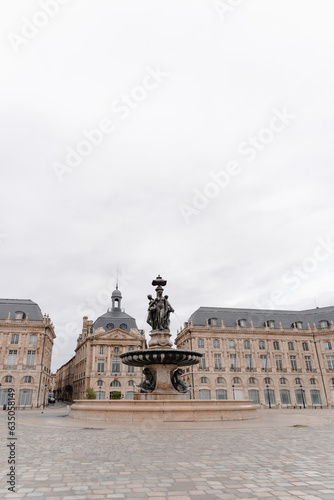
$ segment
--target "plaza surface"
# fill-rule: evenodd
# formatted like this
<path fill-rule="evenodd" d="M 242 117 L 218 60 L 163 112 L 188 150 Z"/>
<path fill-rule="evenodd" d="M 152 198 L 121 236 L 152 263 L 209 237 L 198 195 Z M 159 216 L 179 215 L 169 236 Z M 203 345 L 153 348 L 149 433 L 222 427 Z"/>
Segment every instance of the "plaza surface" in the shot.
<path fill-rule="evenodd" d="M 144 422 L 136 426 L 123 423 L 112 423 L 75 420 L 68 417 L 68 408 L 60 403 L 43 410 L 21 410 L 17 412 L 17 482 L 16 493 L 7 492 L 6 475 L 9 471 L 6 446 L 8 434 L 5 410 L 0 412 L 1 453 L 0 498 L 72 500 L 89 499 L 201 500 L 208 499 L 297 499 L 312 500 L 319 499 L 334 500 L 334 409 L 270 410 L 259 410 L 259 418 L 247 421 L 203 423 L 170 423 Z"/>

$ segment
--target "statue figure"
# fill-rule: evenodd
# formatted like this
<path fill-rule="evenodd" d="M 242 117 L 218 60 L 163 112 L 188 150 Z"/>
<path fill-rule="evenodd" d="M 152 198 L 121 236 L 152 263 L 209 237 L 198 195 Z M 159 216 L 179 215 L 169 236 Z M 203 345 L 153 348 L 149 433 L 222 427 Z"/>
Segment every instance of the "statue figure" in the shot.
<path fill-rule="evenodd" d="M 170 315 L 174 310 L 171 305 L 168 301 L 168 296 L 162 296 L 163 291 L 162 287 L 158 286 L 156 290 L 157 295 L 155 299 L 150 295 L 147 296 L 149 300 L 147 323 L 151 326 L 153 330 L 162 330 L 169 331 L 170 321 Z"/>
<path fill-rule="evenodd" d="M 180 368 L 179 368 L 174 371 L 174 372 L 171 379 L 173 387 L 179 392 L 181 393 L 185 393 L 188 392 L 189 389 L 185 382 L 181 379 L 182 373 L 183 375 L 183 370 Z"/>
<path fill-rule="evenodd" d="M 140 393 L 151 393 L 155 388 L 156 384 L 152 373 L 149 369 L 150 368 L 146 368 L 142 371 L 145 376 L 145 380 L 138 385 L 139 388 L 140 386 Z"/>

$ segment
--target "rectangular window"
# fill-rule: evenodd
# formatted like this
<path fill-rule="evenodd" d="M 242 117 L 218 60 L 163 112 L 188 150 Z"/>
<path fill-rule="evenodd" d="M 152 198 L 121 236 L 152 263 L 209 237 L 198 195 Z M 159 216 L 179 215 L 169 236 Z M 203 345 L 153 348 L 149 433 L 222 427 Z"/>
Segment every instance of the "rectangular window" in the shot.
<path fill-rule="evenodd" d="M 328 342 L 324 342 L 324 349 L 327 350 L 332 350 L 332 346 L 330 341 L 326 341 Z"/>
<path fill-rule="evenodd" d="M 250 341 L 246 340 L 244 342 L 244 349 L 250 349 Z"/>
<path fill-rule="evenodd" d="M 294 343 L 292 342 L 288 342 L 288 349 L 290 350 L 294 350 Z"/>
<path fill-rule="evenodd" d="M 31 406 L 32 402 L 32 389 L 22 389 L 19 391 L 18 406 Z"/>
<path fill-rule="evenodd" d="M 96 399 L 99 400 L 105 399 L 105 391 L 97 391 L 95 392 L 96 396 Z"/>
<path fill-rule="evenodd" d="M 229 345 L 229 349 L 235 349 L 236 345 L 234 340 L 229 340 L 228 345 Z"/>
<path fill-rule="evenodd" d="M 275 357 L 276 365 L 276 369 L 277 371 L 281 371 L 283 370 L 283 366 L 282 357 L 281 355 L 276 355 Z"/>
<path fill-rule="evenodd" d="M 252 367 L 252 358 L 251 354 L 246 354 L 245 356 L 245 360 L 246 370 L 250 370 Z"/>
<path fill-rule="evenodd" d="M 202 358 L 200 358 L 199 367 L 200 370 L 205 370 L 206 368 L 206 361 L 205 356 L 202 356 Z"/>
<path fill-rule="evenodd" d="M 198 348 L 204 348 L 204 339 L 198 339 Z"/>
<path fill-rule="evenodd" d="M 267 361 L 267 355 L 260 355 L 260 359 L 261 367 L 262 370 L 266 369 L 268 367 L 267 364 L 268 364 Z"/>
<path fill-rule="evenodd" d="M 264 392 L 265 396 L 265 404 L 269 406 L 269 402 L 271 406 L 276 405 L 275 393 L 274 390 L 268 389 L 267 388 Z"/>
<path fill-rule="evenodd" d="M 260 350 L 264 350 L 265 348 L 265 342 L 263 341 L 259 341 L 259 348 Z"/>
<path fill-rule="evenodd" d="M 309 351 L 309 346 L 307 342 L 303 342 L 302 345 L 303 351 Z"/>
<path fill-rule="evenodd" d="M 285 390 L 281 390 L 280 393 L 281 404 L 284 405 L 291 405 L 291 397 L 290 392 L 291 391 L 283 389 Z"/>
<path fill-rule="evenodd" d="M 104 360 L 98 360 L 97 363 L 97 372 L 103 373 L 104 371 Z"/>
<path fill-rule="evenodd" d="M 310 391 L 311 397 L 312 405 L 320 405 L 322 404 L 320 391 L 318 390 L 312 390 Z"/>
<path fill-rule="evenodd" d="M 19 342 L 19 335 L 17 334 L 12 334 L 11 339 L 11 344 L 18 344 Z"/>
<path fill-rule="evenodd" d="M 260 404 L 259 391 L 255 389 L 253 389 L 248 391 L 248 396 L 251 401 L 253 401 L 254 404 Z"/>
<path fill-rule="evenodd" d="M 26 367 L 30 367 L 34 366 L 35 362 L 35 357 L 36 351 L 34 351 L 28 350 L 27 355 Z"/>
<path fill-rule="evenodd" d="M 134 373 L 134 366 L 128 366 L 128 371 L 129 375 L 130 373 Z"/>
<path fill-rule="evenodd" d="M 214 368 L 217 370 L 222 369 L 222 363 L 221 354 L 214 354 Z"/>
<path fill-rule="evenodd" d="M 29 344 L 32 345 L 36 345 L 37 343 L 37 335 L 30 335 L 29 340 Z"/>
<path fill-rule="evenodd" d="M 312 365 L 312 363 L 311 356 L 305 356 L 305 361 L 306 369 L 307 371 L 311 371 L 313 370 Z"/>
<path fill-rule="evenodd" d="M 290 356 L 291 369 L 292 371 L 296 371 L 298 370 L 296 356 Z"/>
<path fill-rule="evenodd" d="M 237 366 L 236 359 L 236 355 L 234 354 L 230 354 L 230 367 L 231 369 L 235 369 Z"/>
<path fill-rule="evenodd" d="M 219 400 L 226 400 L 227 398 L 227 390 L 223 389 L 217 389 L 216 392 L 216 399 Z"/>
<path fill-rule="evenodd" d="M 9 350 L 9 352 L 7 364 L 8 366 L 15 367 L 16 362 L 17 350 Z"/>
<path fill-rule="evenodd" d="M 100 346 L 99 349 L 99 354 L 101 355 L 105 354 L 105 348 L 102 346 Z"/>
<path fill-rule="evenodd" d="M 220 341 L 218 340 L 213 340 L 213 348 L 220 348 Z"/>
<path fill-rule="evenodd" d="M 298 389 L 295 391 L 296 399 L 296 404 L 300 406 L 302 406 L 304 403 L 304 394 L 302 389 Z"/>
<path fill-rule="evenodd" d="M 274 350 L 279 350 L 280 348 L 279 343 L 278 341 L 274 341 L 273 344 Z"/>
<path fill-rule="evenodd" d="M 328 368 L 330 371 L 334 371 L 334 356 L 326 356 Z"/>

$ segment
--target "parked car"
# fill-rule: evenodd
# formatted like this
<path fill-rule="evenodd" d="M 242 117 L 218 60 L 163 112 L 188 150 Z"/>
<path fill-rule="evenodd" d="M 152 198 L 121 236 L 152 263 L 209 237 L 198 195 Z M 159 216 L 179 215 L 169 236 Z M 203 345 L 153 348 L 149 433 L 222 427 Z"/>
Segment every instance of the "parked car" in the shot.
<path fill-rule="evenodd" d="M 52 395 L 51 397 L 48 397 L 48 403 L 51 404 L 55 404 L 55 399 Z"/>

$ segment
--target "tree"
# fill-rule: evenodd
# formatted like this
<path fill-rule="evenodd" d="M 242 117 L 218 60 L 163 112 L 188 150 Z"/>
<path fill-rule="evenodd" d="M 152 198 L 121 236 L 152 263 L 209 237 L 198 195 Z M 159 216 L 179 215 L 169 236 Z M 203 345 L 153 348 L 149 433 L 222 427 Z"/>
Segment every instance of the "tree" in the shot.
<path fill-rule="evenodd" d="M 91 399 L 95 400 L 96 398 L 96 394 L 93 390 L 92 388 L 87 388 L 86 393 L 87 399 Z"/>

